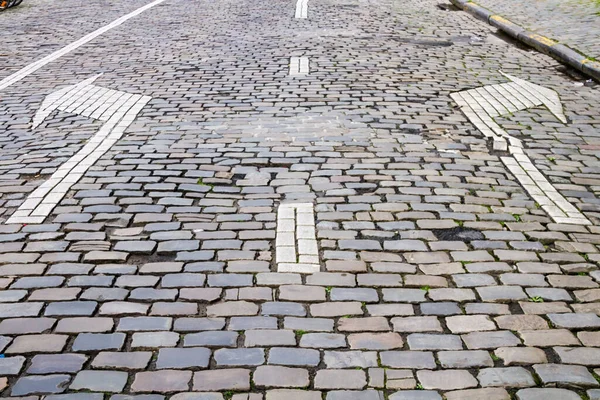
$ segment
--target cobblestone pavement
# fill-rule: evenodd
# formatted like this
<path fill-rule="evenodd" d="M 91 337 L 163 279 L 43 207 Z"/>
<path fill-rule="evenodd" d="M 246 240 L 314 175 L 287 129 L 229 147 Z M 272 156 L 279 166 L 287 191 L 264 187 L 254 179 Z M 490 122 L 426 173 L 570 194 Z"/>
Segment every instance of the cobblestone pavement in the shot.
<path fill-rule="evenodd" d="M 246 1 L 166 0 L 0 90 L 0 311 L 0 388 L 2 398 L 60 400 L 95 399 L 116 400 L 285 400 L 581 399 L 600 399 L 600 92 L 548 57 L 515 45 L 484 23 L 430 0 L 311 0 L 298 5 L 292 0 Z M 0 15 L 0 32 L 29 32 L 8 37 L 8 75 L 147 3 L 140 1 L 106 3 L 70 0 L 52 2 L 52 13 L 44 0 L 26 0 L 23 6 Z M 511 92 L 510 80 L 498 71 L 542 89 L 528 96 L 559 96 L 563 112 Z M 582 216 L 579 223 L 556 223 L 555 209 L 536 200 L 544 196 Z M 483 128 L 468 111 L 481 116 L 480 104 L 498 128 Z M 44 203 L 41 223 L 10 223 L 9 218 L 29 218 Z M 487 138 L 501 134 L 510 147 L 497 150 Z M 475 100 L 460 106 L 449 96 L 459 91 Z"/>
<path fill-rule="evenodd" d="M 518 2 L 506 0 L 478 0 L 477 3 L 505 17 L 529 30 L 553 39 L 596 59 L 600 59 L 600 2 L 596 0 L 542 0 Z"/>

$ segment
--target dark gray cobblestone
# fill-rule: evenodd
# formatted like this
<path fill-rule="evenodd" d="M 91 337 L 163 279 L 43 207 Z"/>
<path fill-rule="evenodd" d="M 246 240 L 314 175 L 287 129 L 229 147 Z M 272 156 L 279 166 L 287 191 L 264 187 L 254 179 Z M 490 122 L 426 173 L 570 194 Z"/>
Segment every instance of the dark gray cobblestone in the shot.
<path fill-rule="evenodd" d="M 599 116 L 597 87 L 584 86 L 550 58 L 512 46 L 488 27 L 464 14 L 440 9 L 434 1 L 380 2 L 337 0 L 309 1 L 308 19 L 293 19 L 295 2 L 279 0 L 259 3 L 167 0 L 4 90 L 0 102 L 0 220 L 5 220 L 102 126 L 101 122 L 71 113 L 54 112 L 33 132 L 29 122 L 47 94 L 102 72 L 98 85 L 153 97 L 117 142 L 71 188 L 43 224 L 0 224 L 0 397 L 57 400 L 89 399 L 132 400 L 264 400 L 543 399 L 599 398 L 600 204 Z M 559 92 L 570 123 L 561 125 L 545 108 L 528 109 L 497 120 L 510 134 L 523 140 L 527 154 L 556 189 L 594 223 L 590 226 L 557 224 L 531 199 L 484 139 L 448 97 L 453 92 L 505 81 L 498 69 Z M 75 0 L 58 2 L 51 13 L 36 0 L 26 1 L 21 7 L 2 14 L 0 30 L 8 32 L 9 73 L 146 3 L 137 1 L 105 7 Z M 287 201 L 313 202 L 321 271 L 312 275 L 276 272 L 277 206 Z M 308 56 L 311 72 L 305 77 L 288 77 L 289 56 Z M 477 231 L 473 240 L 453 241 L 439 230 L 468 227 Z M 46 26 L 34 39 L 31 27 Z"/>

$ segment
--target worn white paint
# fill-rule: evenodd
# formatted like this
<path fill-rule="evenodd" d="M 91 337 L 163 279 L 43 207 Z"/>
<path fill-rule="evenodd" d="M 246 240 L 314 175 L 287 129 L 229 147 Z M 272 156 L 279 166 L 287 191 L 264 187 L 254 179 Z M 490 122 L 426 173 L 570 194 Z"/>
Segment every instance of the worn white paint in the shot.
<path fill-rule="evenodd" d="M 122 24 L 128 20 L 159 4 L 167 0 L 156 0 L 144 6 L 139 8 L 134 11 L 119 18 L 109 24 L 102 27 L 94 31 L 72 43 L 41 59 L 28 65 L 16 72 L 1 80 L 0 81 L 0 90 L 4 89 L 13 84 L 21 80 L 39 69 L 89 42 L 110 30 Z"/>
<path fill-rule="evenodd" d="M 462 111 L 467 117 L 484 135 L 493 140 L 493 149 L 508 151 L 513 157 L 502 157 L 503 162 L 525 189 L 556 223 L 590 225 L 590 221 L 560 194 L 535 166 L 524 152 L 522 144 L 520 140 L 511 136 L 494 121 L 496 117 L 538 106 L 546 106 L 562 123 L 567 123 L 558 94 L 554 91 L 501 72 L 511 82 L 477 88 L 450 94 L 451 98 L 460 106 Z"/>
<path fill-rule="evenodd" d="M 296 57 L 292 56 L 291 58 L 290 56 L 289 73 L 290 76 L 303 76 L 309 74 L 309 61 L 308 57 Z"/>
<path fill-rule="evenodd" d="M 277 272 L 312 273 L 319 272 L 320 266 L 318 247 L 315 230 L 315 224 L 314 205 L 311 203 L 285 203 L 278 206 L 277 219 L 276 254 Z"/>
<path fill-rule="evenodd" d="M 69 190 L 101 156 L 107 152 L 114 143 L 119 140 L 126 129 L 145 105 L 150 101 L 150 97 L 137 94 L 130 94 L 93 85 L 99 75 L 57 91 L 47 96 L 33 119 L 32 127 L 36 128 L 54 111 L 70 112 L 97 119 L 105 122 L 98 132 L 90 139 L 84 147 L 62 165 L 58 169 L 50 178 L 30 194 L 23 204 L 13 213 L 6 223 L 24 223 L 31 224 L 42 223 Z"/>
<path fill-rule="evenodd" d="M 295 17 L 296 18 L 302 19 L 306 19 L 307 18 L 308 10 L 308 0 L 297 0 L 296 6 Z"/>

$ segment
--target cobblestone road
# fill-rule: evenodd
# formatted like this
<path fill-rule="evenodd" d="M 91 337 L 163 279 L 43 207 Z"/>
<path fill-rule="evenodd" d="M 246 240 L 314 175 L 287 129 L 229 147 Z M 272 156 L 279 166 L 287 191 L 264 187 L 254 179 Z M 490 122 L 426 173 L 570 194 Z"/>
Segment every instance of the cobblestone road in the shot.
<path fill-rule="evenodd" d="M 432 0 L 332 0 L 206 1 L 165 0 L 34 70 L 21 69 L 150 2 L 53 1 L 26 0 L 23 6 L 0 14 L 0 32 L 11 32 L 0 58 L 6 86 L 0 93 L 0 195 L 0 388 L 2 397 L 47 400 L 225 400 L 432 400 L 437 399 L 540 400 L 600 399 L 600 92 L 546 56 L 519 47 L 466 13 L 447 11 Z"/>

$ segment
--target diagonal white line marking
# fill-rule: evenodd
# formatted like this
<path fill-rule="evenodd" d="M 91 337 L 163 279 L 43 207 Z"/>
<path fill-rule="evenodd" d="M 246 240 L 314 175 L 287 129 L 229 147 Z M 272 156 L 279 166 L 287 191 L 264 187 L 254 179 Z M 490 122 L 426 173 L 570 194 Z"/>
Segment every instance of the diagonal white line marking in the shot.
<path fill-rule="evenodd" d="M 128 20 L 159 4 L 167 0 L 156 0 L 142 7 L 141 7 L 134 11 L 121 17 L 107 25 L 106 25 L 53 53 L 35 62 L 30 64 L 18 71 L 0 81 L 0 90 L 2 90 L 26 77 L 39 69 L 87 43 L 108 31 L 122 24 Z"/>

